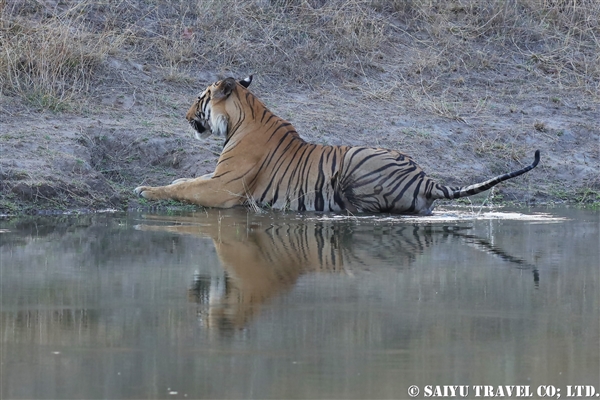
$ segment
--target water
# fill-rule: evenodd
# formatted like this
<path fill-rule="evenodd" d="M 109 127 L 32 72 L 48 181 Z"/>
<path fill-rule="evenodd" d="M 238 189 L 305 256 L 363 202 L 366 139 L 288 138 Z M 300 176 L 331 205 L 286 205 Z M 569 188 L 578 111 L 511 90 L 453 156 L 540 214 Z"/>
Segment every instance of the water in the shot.
<path fill-rule="evenodd" d="M 201 212 L 181 215 L 109 214 L 0 220 L 1 304 L 1 398 L 407 398 L 408 387 L 417 385 L 422 399 L 425 385 L 470 385 L 469 398 L 475 398 L 474 385 L 525 385 L 536 398 L 540 385 L 552 385 L 566 397 L 567 385 L 588 385 L 600 392 L 599 211 L 560 209 L 475 214 L 468 210 L 452 209 L 429 218 L 375 217 L 350 218 L 325 214 L 248 214 L 242 210 Z"/>

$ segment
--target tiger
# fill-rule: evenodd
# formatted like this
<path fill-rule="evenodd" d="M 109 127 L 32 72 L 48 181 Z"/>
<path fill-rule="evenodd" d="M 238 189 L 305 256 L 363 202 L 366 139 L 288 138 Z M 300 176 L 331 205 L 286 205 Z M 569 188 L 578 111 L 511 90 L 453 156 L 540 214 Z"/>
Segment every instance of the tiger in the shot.
<path fill-rule="evenodd" d="M 456 199 L 481 193 L 504 181 L 521 175 L 535 168 L 540 160 L 540 151 L 536 149 L 533 163 L 521 169 L 494 177 L 483 182 L 466 186 L 452 187 L 439 184 L 425 174 L 411 157 L 398 151 L 365 146 L 325 145 L 309 143 L 302 139 L 291 123 L 275 115 L 248 88 L 253 80 L 250 76 L 239 81 L 231 77 L 212 83 L 198 96 L 186 114 L 186 118 L 198 137 L 217 135 L 224 137 L 224 144 L 213 172 L 196 178 L 180 178 L 165 186 L 139 186 L 133 190 L 137 195 L 150 200 L 171 199 L 206 207 L 227 208 L 252 205 L 264 208 L 298 211 L 320 211 L 358 213 L 378 213 L 430 215 L 434 208 L 434 201 L 440 199 Z"/>

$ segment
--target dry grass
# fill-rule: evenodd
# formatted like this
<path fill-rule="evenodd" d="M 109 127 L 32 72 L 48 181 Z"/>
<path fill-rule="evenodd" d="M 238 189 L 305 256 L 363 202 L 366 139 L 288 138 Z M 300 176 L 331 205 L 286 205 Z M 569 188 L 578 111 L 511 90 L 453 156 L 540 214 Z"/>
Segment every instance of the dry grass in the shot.
<path fill-rule="evenodd" d="M 426 99 L 441 90 L 439 82 L 451 75 L 459 87 L 474 72 L 491 72 L 540 79 L 540 83 L 582 90 L 597 96 L 600 88 L 600 2 L 593 0 L 392 0 L 255 0 L 233 1 L 215 0 L 193 1 L 175 0 L 167 2 L 128 0 L 66 0 L 62 1 L 0 0 L 0 90 L 3 95 L 16 95 L 41 108 L 60 109 L 89 98 L 99 78 L 112 73 L 106 62 L 110 56 L 150 65 L 160 71 L 167 82 L 188 82 L 202 71 L 226 75 L 258 74 L 262 79 L 285 85 L 297 83 L 311 86 L 342 83 L 354 80 L 363 84 L 368 97 L 388 98 L 396 88 L 411 85 Z M 451 100 L 447 102 L 428 101 L 433 112 L 460 120 Z"/>
<path fill-rule="evenodd" d="M 19 95 L 34 106 L 56 110 L 69 108 L 88 93 L 96 75 L 102 68 L 102 64 L 108 53 L 118 47 L 121 38 L 109 33 L 93 34 L 87 28 L 85 20 L 72 16 L 76 11 L 76 6 L 65 13 L 50 14 L 42 21 L 33 21 L 19 13 L 25 11 L 18 7 L 26 7 L 25 1 L 22 5 L 17 3 L 8 5 L 3 1 L 0 20 L 0 90 L 3 95 Z"/>

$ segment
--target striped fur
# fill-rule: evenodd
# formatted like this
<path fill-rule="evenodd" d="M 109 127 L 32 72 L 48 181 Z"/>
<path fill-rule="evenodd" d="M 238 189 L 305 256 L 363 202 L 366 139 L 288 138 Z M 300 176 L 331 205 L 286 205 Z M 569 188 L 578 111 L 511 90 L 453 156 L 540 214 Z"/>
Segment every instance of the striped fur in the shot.
<path fill-rule="evenodd" d="M 277 209 L 329 211 L 372 212 L 384 212 L 402 214 L 431 214 L 435 199 L 453 199 L 473 195 L 487 190 L 501 182 L 520 175 L 534 168 L 540 160 L 539 150 L 535 152 L 535 159 L 532 164 L 520 170 L 498 176 L 484 182 L 464 187 L 450 187 L 438 184 L 428 177 L 410 157 L 397 151 L 367 147 L 329 146 L 307 143 L 298 134 L 290 123 L 276 116 L 246 88 L 252 83 L 250 77 L 237 82 L 232 77 L 219 81 L 207 88 L 198 98 L 187 113 L 186 118 L 199 135 L 216 134 L 225 137 L 225 144 L 213 173 L 196 179 L 180 179 L 168 186 L 135 188 L 136 193 L 148 199 L 172 199 L 194 203 L 202 206 L 226 208 L 249 203 Z"/>

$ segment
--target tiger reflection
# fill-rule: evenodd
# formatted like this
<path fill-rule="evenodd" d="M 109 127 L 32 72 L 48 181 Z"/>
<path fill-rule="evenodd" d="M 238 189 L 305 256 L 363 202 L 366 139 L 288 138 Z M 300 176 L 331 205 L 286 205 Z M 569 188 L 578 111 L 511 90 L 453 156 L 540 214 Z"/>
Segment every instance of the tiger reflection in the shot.
<path fill-rule="evenodd" d="M 388 265 L 397 268 L 408 268 L 425 249 L 437 243 L 457 238 L 490 253 L 497 255 L 512 263 L 521 264 L 525 268 L 531 268 L 526 262 L 503 252 L 487 242 L 466 233 L 461 228 L 403 223 L 394 225 L 355 224 L 351 221 L 333 223 L 316 219 L 288 220 L 274 224 L 271 219 L 254 217 L 250 220 L 246 220 L 234 211 L 226 213 L 208 210 L 207 213 L 192 217 L 177 217 L 169 221 L 176 223 L 168 226 L 143 225 L 138 228 L 145 230 L 164 230 L 181 234 L 188 234 L 212 239 L 225 275 L 220 279 L 199 275 L 195 276 L 188 294 L 190 300 L 209 307 L 199 315 L 206 326 L 223 331 L 233 331 L 245 327 L 262 306 L 277 295 L 291 290 L 300 276 L 307 273 L 327 273 L 350 274 L 357 268 L 368 269 L 373 266 Z M 160 220 L 164 217 L 150 216 L 146 219 Z"/>

